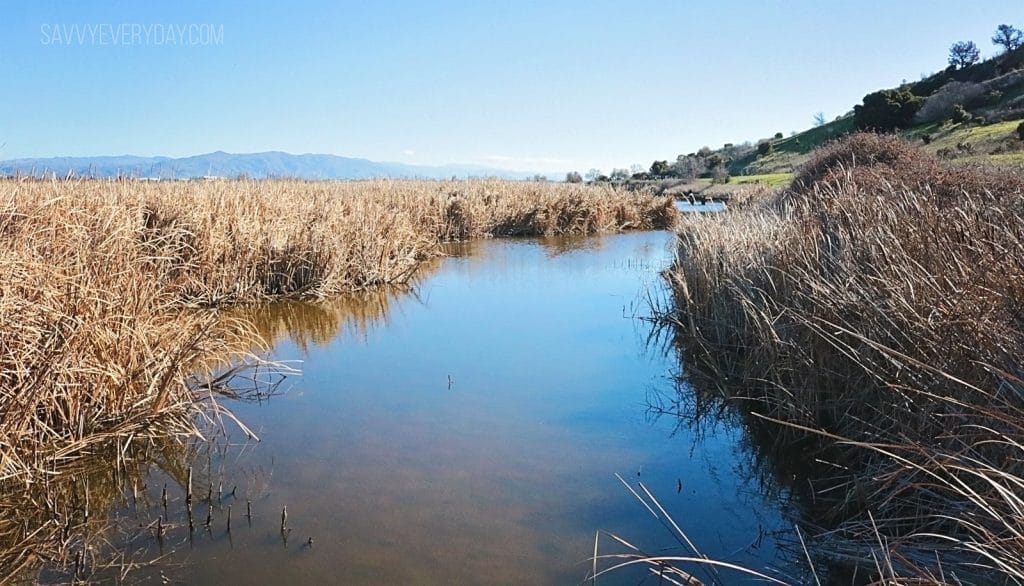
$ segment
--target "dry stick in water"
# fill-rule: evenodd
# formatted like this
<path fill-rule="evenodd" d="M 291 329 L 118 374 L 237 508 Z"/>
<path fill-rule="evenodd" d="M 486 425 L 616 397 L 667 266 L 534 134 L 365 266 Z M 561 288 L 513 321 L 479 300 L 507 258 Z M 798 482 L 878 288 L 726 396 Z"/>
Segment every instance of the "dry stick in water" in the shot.
<path fill-rule="evenodd" d="M 284 506 L 282 510 L 281 519 L 281 532 L 284 533 L 287 531 L 287 506 Z"/>

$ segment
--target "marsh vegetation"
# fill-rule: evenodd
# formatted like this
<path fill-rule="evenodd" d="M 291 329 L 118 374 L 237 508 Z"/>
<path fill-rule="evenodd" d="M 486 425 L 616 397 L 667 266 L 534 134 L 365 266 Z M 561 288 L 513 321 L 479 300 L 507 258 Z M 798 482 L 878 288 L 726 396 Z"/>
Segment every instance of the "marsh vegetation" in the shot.
<path fill-rule="evenodd" d="M 953 583 L 1016 583 L 1024 580 L 1022 521 L 1024 485 L 1024 373 L 1021 369 L 1024 286 L 1024 182 L 1019 175 L 990 168 L 950 167 L 894 137 L 861 134 L 829 146 L 816 153 L 788 189 L 750 201 L 727 214 L 687 217 L 681 222 L 678 261 L 668 275 L 674 293 L 677 340 L 684 351 L 685 373 L 703 401 L 723 404 L 744 421 L 807 507 L 804 522 L 814 536 L 809 545 L 820 561 L 849 568 L 863 580 Z"/>
<path fill-rule="evenodd" d="M 8 179 L 0 182 L 0 319 L 5 324 L 0 357 L 0 477 L 5 495 L 27 494 L 26 500 L 8 504 L 21 520 L 19 535 L 26 539 L 56 530 L 67 541 L 75 504 L 89 499 L 96 511 L 118 491 L 68 500 L 63 480 L 79 463 L 108 453 L 116 467 L 125 469 L 127 454 L 143 452 L 160 442 L 207 436 L 230 416 L 219 399 L 240 397 L 239 380 L 260 387 L 245 370 L 260 365 L 261 334 L 244 312 L 227 315 L 217 308 L 280 298 L 326 299 L 344 293 L 407 283 L 424 263 L 443 255 L 442 242 L 502 235 L 579 234 L 669 226 L 677 215 L 672 200 L 601 187 L 492 181 L 459 182 L 397 181 L 351 182 L 258 181 L 166 182 Z M 17 573 L 42 563 L 75 564 L 66 546 L 28 560 L 21 540 L 7 541 L 12 555 L 4 558 L 1 574 Z"/>

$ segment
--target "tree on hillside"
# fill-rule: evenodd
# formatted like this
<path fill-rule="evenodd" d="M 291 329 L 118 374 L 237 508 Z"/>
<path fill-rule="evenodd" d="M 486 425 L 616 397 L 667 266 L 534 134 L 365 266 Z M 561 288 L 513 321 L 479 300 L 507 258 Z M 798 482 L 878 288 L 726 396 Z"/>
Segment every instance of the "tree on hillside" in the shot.
<path fill-rule="evenodd" d="M 670 172 L 670 167 L 666 159 L 661 161 L 654 161 L 650 168 L 650 174 L 655 177 L 662 177 L 667 176 Z"/>
<path fill-rule="evenodd" d="M 570 183 L 581 183 L 583 180 L 582 176 L 576 171 L 571 172 L 567 173 L 565 178 L 565 182 Z"/>
<path fill-rule="evenodd" d="M 854 123 L 857 128 L 870 130 L 889 131 L 909 126 L 924 101 L 921 97 L 914 95 L 908 88 L 882 90 L 866 95 L 863 100 L 863 104 L 854 107 Z"/>
<path fill-rule="evenodd" d="M 814 115 L 813 122 L 815 127 L 823 126 L 826 122 L 826 118 L 823 112 L 819 111 Z"/>
<path fill-rule="evenodd" d="M 1024 32 L 1008 24 L 1002 24 L 997 27 L 995 35 L 991 39 L 993 44 L 1003 47 L 1006 52 L 1012 51 L 1021 46 L 1024 41 Z"/>
<path fill-rule="evenodd" d="M 629 170 L 624 168 L 614 168 L 609 177 L 611 181 L 626 181 L 630 176 Z"/>
<path fill-rule="evenodd" d="M 691 180 L 697 177 L 705 171 L 706 167 L 702 160 L 694 153 L 689 155 L 679 155 L 674 163 L 670 166 L 671 175 L 687 180 Z"/>
<path fill-rule="evenodd" d="M 980 58 L 980 52 L 976 45 L 973 41 L 961 41 L 953 44 L 950 49 L 949 56 L 949 61 L 950 65 L 958 69 L 963 69 L 972 65 L 978 62 Z"/>

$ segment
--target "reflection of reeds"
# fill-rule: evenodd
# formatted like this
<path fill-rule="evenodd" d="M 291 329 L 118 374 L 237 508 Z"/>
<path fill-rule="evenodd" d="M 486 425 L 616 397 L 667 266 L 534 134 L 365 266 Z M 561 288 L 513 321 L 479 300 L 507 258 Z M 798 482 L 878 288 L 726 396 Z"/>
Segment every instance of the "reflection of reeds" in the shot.
<path fill-rule="evenodd" d="M 263 347 L 274 347 L 280 340 L 289 339 L 302 351 L 306 353 L 311 345 L 325 346 L 345 332 L 358 337 L 364 337 L 374 326 L 386 323 L 394 301 L 403 295 L 415 295 L 415 290 L 408 286 L 394 286 L 344 294 L 328 299 L 305 301 L 288 300 L 240 306 L 231 310 L 231 314 L 253 325 L 258 339 L 256 345 Z"/>
<path fill-rule="evenodd" d="M 772 426 L 765 449 L 775 453 L 798 452 L 805 466 L 810 521 L 831 529 L 817 540 L 829 558 L 859 562 L 886 580 L 900 575 L 939 581 L 952 570 L 962 578 L 976 574 L 1016 582 L 1024 580 L 1024 393 L 1022 315 L 1024 293 L 1024 181 L 1012 175 L 945 168 L 895 139 L 859 135 L 819 153 L 789 191 L 736 212 L 683 220 L 677 266 L 668 274 L 675 293 L 679 339 L 686 350 L 686 369 L 695 386 L 741 407 L 753 427 Z"/>
<path fill-rule="evenodd" d="M 152 443 L 112 441 L 93 444 L 89 454 L 60 469 L 60 473 L 45 477 L 45 481 L 21 486 L 4 483 L 4 498 L 0 500 L 0 582 L 34 582 L 42 568 L 46 568 L 48 582 L 72 582 L 86 580 L 98 573 L 115 577 L 133 566 L 132 553 L 115 545 L 120 540 L 108 516 L 112 506 L 127 505 L 123 496 L 145 484 L 151 466 L 155 463 L 173 477 L 182 474 L 196 449 L 173 436 Z"/>

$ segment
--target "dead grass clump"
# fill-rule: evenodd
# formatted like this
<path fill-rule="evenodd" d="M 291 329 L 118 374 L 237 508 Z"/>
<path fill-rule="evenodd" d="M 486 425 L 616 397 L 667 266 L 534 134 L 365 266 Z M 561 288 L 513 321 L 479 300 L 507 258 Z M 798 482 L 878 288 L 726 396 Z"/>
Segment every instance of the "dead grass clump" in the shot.
<path fill-rule="evenodd" d="M 968 169 L 947 169 L 892 138 L 859 135 L 825 148 L 779 199 L 721 216 L 683 219 L 678 263 L 669 276 L 675 291 L 681 343 L 687 348 L 687 370 L 700 386 L 742 406 L 756 425 L 772 424 L 772 452 L 815 445 L 813 456 L 830 463 L 806 471 L 813 521 L 827 528 L 828 555 L 854 561 L 888 560 L 883 573 L 936 579 L 952 569 L 961 576 L 998 574 L 1019 581 L 1024 574 L 1024 527 L 1020 526 L 1024 483 L 1024 373 L 1021 369 L 1024 281 L 1024 192 L 1018 177 L 984 175 Z"/>
<path fill-rule="evenodd" d="M 786 198 L 831 196 L 842 189 L 822 189 L 827 183 L 837 187 L 852 181 L 862 189 L 874 193 L 890 191 L 895 187 L 904 187 L 934 196 L 934 205 L 954 205 L 962 198 L 989 191 L 1001 193 L 1024 193 L 1024 176 L 1004 170 L 949 166 L 894 135 L 859 133 L 832 143 L 815 152 L 793 180 Z"/>
<path fill-rule="evenodd" d="M 810 189 L 817 184 L 832 181 L 855 168 L 882 168 L 896 172 L 917 167 L 931 159 L 897 136 L 869 133 L 858 133 L 841 140 L 830 143 L 815 152 L 794 178 L 790 189 L 797 191 Z"/>
<path fill-rule="evenodd" d="M 0 287 L 0 319 L 4 324 L 4 335 L 0 344 L 0 482 L 19 477 L 29 483 L 36 473 L 48 471 L 113 434 L 131 434 L 159 428 L 161 433 L 189 433 L 189 420 L 163 421 L 160 416 L 166 411 L 189 410 L 198 400 L 189 382 L 207 357 L 231 352 L 235 337 L 243 332 L 244 325 L 217 321 L 214 315 L 180 311 L 180 300 L 165 287 L 161 273 L 153 272 L 152 241 L 142 237 L 141 208 L 129 204 L 113 193 L 107 198 L 78 198 L 69 194 L 76 186 L 68 183 L 54 184 L 47 199 L 26 196 L 19 183 L 6 182 L 0 193 L 0 270 L 6 279 Z"/>

